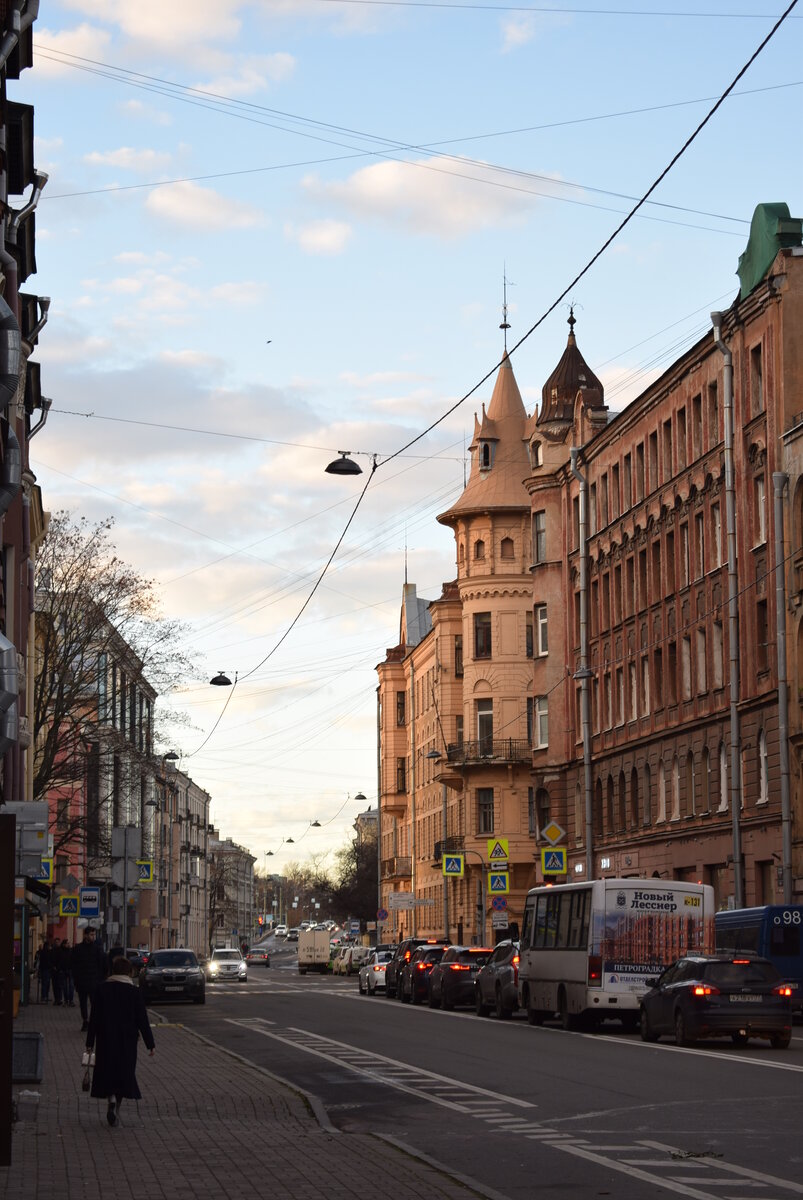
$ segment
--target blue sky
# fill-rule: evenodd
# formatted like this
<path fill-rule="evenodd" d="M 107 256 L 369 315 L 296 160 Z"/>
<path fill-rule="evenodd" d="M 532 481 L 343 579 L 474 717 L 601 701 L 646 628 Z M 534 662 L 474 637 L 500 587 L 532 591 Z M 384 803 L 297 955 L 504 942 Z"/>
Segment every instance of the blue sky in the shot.
<path fill-rule="evenodd" d="M 322 470 L 341 448 L 387 457 L 444 413 L 499 361 L 503 274 L 507 274 L 511 345 L 547 310 L 667 164 L 764 38 L 785 6 L 753 1 L 616 5 L 617 13 L 585 9 L 292 0 L 43 0 L 35 32 L 35 66 L 8 91 L 36 108 L 37 165 L 51 174 L 37 214 L 37 275 L 26 285 L 54 301 L 37 353 L 53 411 L 31 454 L 47 507 L 90 517 L 114 515 L 119 553 L 160 583 L 165 612 L 187 620 L 203 670 L 174 701 L 194 722 L 181 739 L 182 767 L 213 794 L 213 820 L 259 857 L 292 836 L 305 856 L 341 843 L 359 809 L 358 790 L 376 804 L 375 665 L 396 641 L 406 543 L 409 579 L 429 598 L 455 573 L 451 535 L 434 520 L 459 494 L 474 411 L 492 392 L 492 380 L 405 456 L 378 470 L 329 574 L 284 644 L 259 667 L 293 620 L 344 527 L 364 480 L 332 478 Z M 737 292 L 736 267 L 756 204 L 782 200 L 801 216 L 801 20 L 794 11 L 642 212 L 514 356 L 516 377 L 530 412 L 565 344 L 568 298 L 576 303 L 578 343 L 617 411 L 709 326 L 709 310 L 729 305 Z M 205 683 L 219 668 L 242 677 L 220 723 L 201 749 L 227 698 Z M 277 870 L 291 857 L 287 847 L 270 861 Z"/>

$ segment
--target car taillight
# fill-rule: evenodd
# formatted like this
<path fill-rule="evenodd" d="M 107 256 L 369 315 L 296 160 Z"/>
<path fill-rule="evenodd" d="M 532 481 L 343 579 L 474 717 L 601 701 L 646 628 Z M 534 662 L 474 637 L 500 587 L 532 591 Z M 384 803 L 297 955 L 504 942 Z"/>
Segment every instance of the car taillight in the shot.
<path fill-rule="evenodd" d="M 735 959 L 731 961 L 735 965 L 749 965 L 751 960 L 747 959 Z"/>
<path fill-rule="evenodd" d="M 774 994 L 785 997 L 791 997 L 793 993 L 793 990 L 791 986 L 786 984 L 778 985 L 774 990 Z"/>
<path fill-rule="evenodd" d="M 382 965 L 374 965 L 372 969 L 375 972 L 380 973 L 384 972 L 385 968 L 384 964 Z"/>
<path fill-rule="evenodd" d="M 427 969 L 428 964 L 422 963 L 418 963 L 415 968 L 419 971 L 423 971 Z"/>
<path fill-rule="evenodd" d="M 454 971 L 466 971 L 471 969 L 468 964 L 452 963 L 449 968 Z"/>
<path fill-rule="evenodd" d="M 409 951 L 405 953 L 404 958 L 405 962 L 409 962 L 411 955 Z"/>
<path fill-rule="evenodd" d="M 713 995 L 719 995 L 721 991 L 717 988 L 709 985 L 695 985 L 691 990 L 692 995 L 699 997 L 705 997 Z"/>
<path fill-rule="evenodd" d="M 588 986 L 600 987 L 602 982 L 602 960 L 600 955 L 589 955 L 588 964 Z"/>

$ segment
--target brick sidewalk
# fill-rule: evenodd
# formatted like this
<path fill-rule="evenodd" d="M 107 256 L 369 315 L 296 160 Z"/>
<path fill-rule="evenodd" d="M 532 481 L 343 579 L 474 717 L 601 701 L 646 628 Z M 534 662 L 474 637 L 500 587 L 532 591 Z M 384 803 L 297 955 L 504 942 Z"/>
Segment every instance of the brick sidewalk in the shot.
<path fill-rule="evenodd" d="M 192 1200 L 196 1197 L 269 1197 L 273 1200 L 352 1200 L 363 1172 L 371 1182 L 369 1191 L 392 1195 L 395 1200 L 464 1200 L 496 1194 L 458 1179 L 370 1134 L 341 1133 L 332 1129 L 319 1105 L 268 1073 L 206 1042 L 181 1025 L 181 1011 L 166 1013 L 166 1023 L 153 1023 L 157 1054 L 151 1059 L 140 1042 L 137 1077 L 144 1100 L 124 1102 L 119 1126 L 112 1129 L 106 1123 L 106 1103 L 81 1092 L 83 1036 L 78 1009 L 33 1004 L 22 1009 L 13 1030 L 44 1033 L 43 1082 L 13 1084 L 14 1099 L 23 1091 L 40 1093 L 35 1118 L 17 1121 L 12 1132 L 12 1167 L 0 1169 L 0 1194 L 7 1200 L 80 1200 L 109 1194 L 119 1200 Z"/>

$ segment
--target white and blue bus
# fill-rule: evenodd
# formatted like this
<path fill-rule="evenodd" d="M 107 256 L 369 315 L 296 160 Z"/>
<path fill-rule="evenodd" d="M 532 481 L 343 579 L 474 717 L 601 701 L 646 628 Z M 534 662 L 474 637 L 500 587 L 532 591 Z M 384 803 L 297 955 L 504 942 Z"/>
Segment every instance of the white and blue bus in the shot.
<path fill-rule="evenodd" d="M 775 904 L 760 907 L 719 911 L 715 918 L 715 936 L 717 950 L 751 952 L 770 960 L 784 979 L 794 987 L 792 1006 L 795 1011 L 803 1011 L 803 904 Z"/>
<path fill-rule="evenodd" d="M 604 879 L 588 882 L 537 887 L 527 892 L 521 936 L 518 984 L 520 1006 L 526 1010 L 529 1024 L 537 1025 L 557 1013 L 565 1029 L 598 1024 L 603 1018 L 619 1018 L 629 1029 L 637 1026 L 640 1000 L 646 989 L 646 978 L 658 975 L 682 954 L 714 951 L 714 890 L 708 885 L 659 879 Z"/>

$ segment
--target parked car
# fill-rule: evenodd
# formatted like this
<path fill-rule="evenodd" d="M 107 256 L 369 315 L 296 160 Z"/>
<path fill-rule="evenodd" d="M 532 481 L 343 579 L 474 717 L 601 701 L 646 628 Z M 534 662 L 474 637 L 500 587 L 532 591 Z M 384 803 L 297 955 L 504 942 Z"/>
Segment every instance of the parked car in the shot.
<path fill-rule="evenodd" d="M 385 975 L 386 967 L 392 956 L 392 952 L 388 950 L 374 950 L 364 964 L 359 969 L 359 993 L 374 997 L 378 991 L 385 991 Z"/>
<path fill-rule="evenodd" d="M 429 980 L 430 974 L 435 965 L 440 962 L 447 948 L 445 945 L 426 945 L 420 947 L 412 953 L 410 959 L 400 971 L 398 986 L 398 997 L 404 1003 L 412 1002 L 413 1006 L 420 1004 L 429 998 Z"/>
<path fill-rule="evenodd" d="M 332 971 L 333 975 L 346 975 L 346 963 L 352 949 L 350 945 L 346 943 L 339 946 L 336 954 L 333 960 Z"/>
<path fill-rule="evenodd" d="M 398 979 L 400 972 L 409 960 L 414 950 L 423 945 L 449 945 L 448 939 L 415 937 L 402 940 L 395 948 L 393 956 L 387 965 L 386 976 L 386 995 L 390 998 L 397 996 Z"/>
<path fill-rule="evenodd" d="M 507 940 L 498 943 L 491 957 L 479 971 L 475 983 L 475 1003 L 477 1015 L 486 1017 L 492 1009 L 500 1020 L 508 1018 L 518 1009 L 518 988 L 519 945 L 518 941 Z"/>
<path fill-rule="evenodd" d="M 139 974 L 139 987 L 145 1003 L 168 1002 L 193 1002 L 197 1004 L 205 1004 L 205 982 L 203 972 L 196 956 L 192 951 L 181 949 L 168 949 L 153 951 Z"/>
<path fill-rule="evenodd" d="M 270 958 L 267 949 L 263 947 L 253 946 L 246 952 L 245 960 L 247 966 L 255 966 L 260 965 L 266 968 L 270 966 Z"/>
<path fill-rule="evenodd" d="M 480 969 L 488 962 L 493 953 L 493 947 L 477 947 L 451 946 L 445 952 L 440 962 L 435 965 L 430 973 L 429 1000 L 430 1008 L 439 1006 L 445 1010 L 450 1010 L 459 1005 L 473 1005 L 475 1001 L 475 982 Z"/>
<path fill-rule="evenodd" d="M 247 979 L 247 966 L 239 949 L 231 948 L 213 948 L 209 961 L 207 971 L 210 982 L 225 980 L 229 979 L 245 983 Z"/>
<path fill-rule="evenodd" d="M 346 967 L 345 974 L 350 975 L 358 973 L 360 969 L 365 963 L 373 952 L 374 947 L 359 945 L 351 946 L 350 952 L 346 960 Z"/>
<path fill-rule="evenodd" d="M 134 948 L 126 948 L 125 952 L 125 956 L 132 965 L 132 969 L 133 977 L 137 977 L 144 966 L 147 964 L 150 952 L 146 950 L 142 950 Z"/>
<path fill-rule="evenodd" d="M 787 1048 L 791 1042 L 792 1025 L 791 1002 L 793 990 L 769 960 L 757 956 L 739 953 L 708 956 L 697 955 L 680 958 L 657 978 L 646 979 L 648 990 L 642 999 L 640 1007 L 641 1037 L 646 1041 L 657 1041 L 662 1034 L 673 1033 L 677 1044 L 683 1047 L 698 1038 L 730 1036 L 736 1045 L 746 1045 L 750 1037 L 769 1038 L 773 1048 Z"/>

